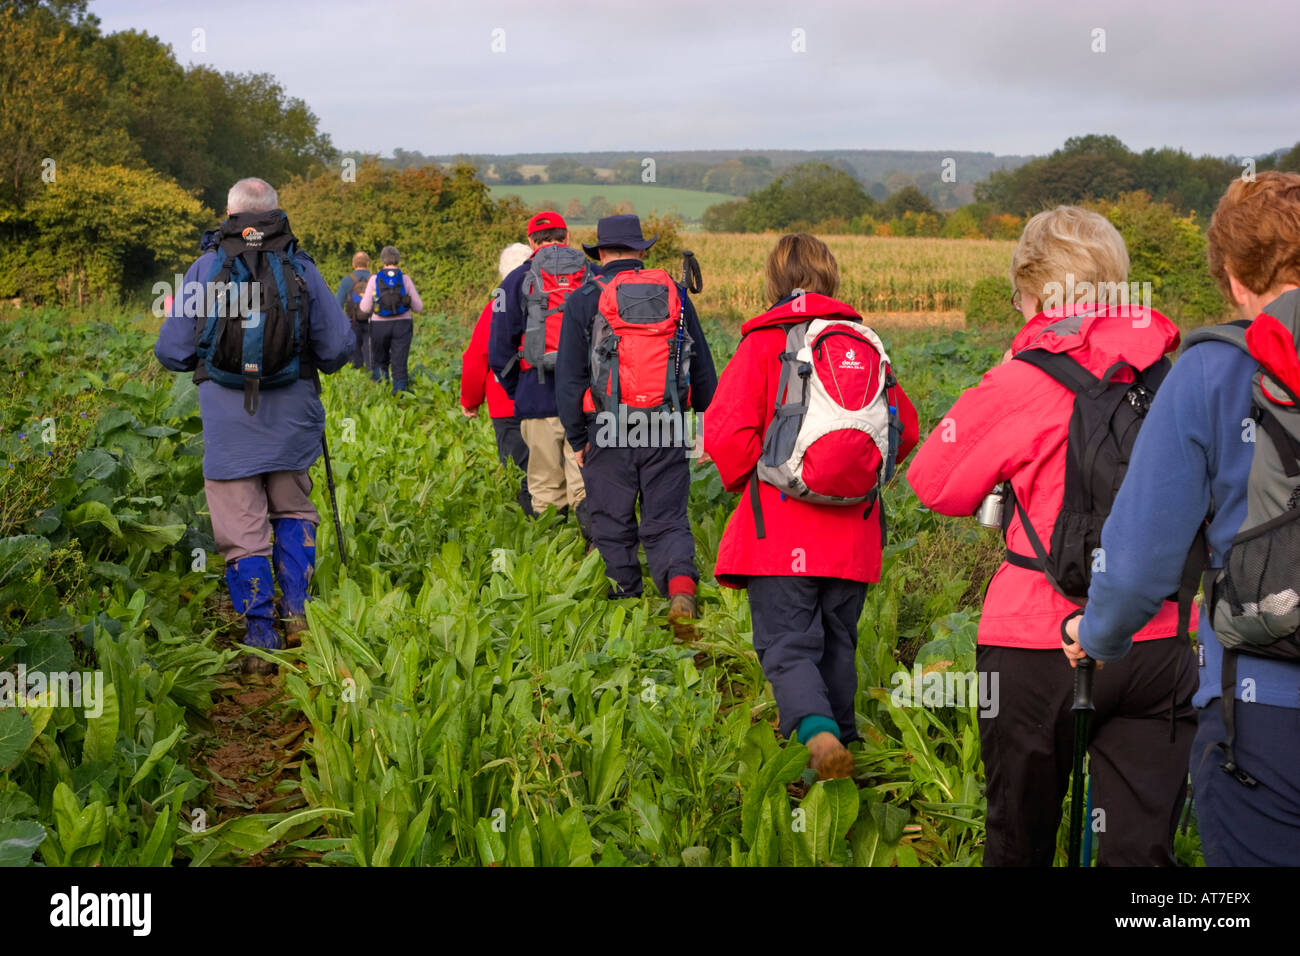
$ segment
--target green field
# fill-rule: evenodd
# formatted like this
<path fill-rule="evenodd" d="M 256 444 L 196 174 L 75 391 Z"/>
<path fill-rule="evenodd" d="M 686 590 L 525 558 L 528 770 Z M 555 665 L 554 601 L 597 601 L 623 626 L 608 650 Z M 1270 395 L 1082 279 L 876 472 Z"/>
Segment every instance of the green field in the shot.
<path fill-rule="evenodd" d="M 968 519 L 943 518 L 921 507 L 900 473 L 884 490 L 891 525 L 882 583 L 870 587 L 859 628 L 856 779 L 811 782 L 804 745 L 775 739 L 776 706 L 753 648 L 745 595 L 715 584 L 711 569 L 734 500 L 710 466 L 695 466 L 689 508 L 702 577 L 697 641 L 682 646 L 663 624 L 666 602 L 648 582 L 640 599 L 610 603 L 599 554 L 588 553 L 574 524 L 527 520 L 513 503 L 518 477 L 499 467 L 489 421 L 459 414 L 458 363 L 471 315 L 429 315 L 417 324 L 411 364 L 414 395 L 395 399 L 353 368 L 325 378 L 324 393 L 348 566 L 341 565 L 321 466 L 312 469 L 321 523 L 308 632 L 300 649 L 276 652 L 281 674 L 263 684 L 239 682 L 230 672 L 242 632 L 226 597 L 203 493 L 201 421 L 191 376 L 166 374 L 151 354 L 157 323 L 107 306 L 91 312 L 25 311 L 0 325 L 14 346 L 0 357 L 0 509 L 0 669 L 99 670 L 106 678 L 100 714 L 65 706 L 0 707 L 0 865 L 347 865 L 978 865 L 984 848 L 984 785 L 974 706 L 903 707 L 890 697 L 900 671 L 973 671 L 981 591 L 1002 553 L 1000 540 Z M 890 329 L 887 344 L 926 429 L 996 360 L 1006 342 L 1001 330 Z M 737 335 L 711 320 L 705 329 L 720 367 L 734 349 Z M 1196 862 L 1196 835 L 1178 836 L 1179 857 Z"/>
<path fill-rule="evenodd" d="M 518 196 L 527 206 L 534 207 L 545 202 L 563 214 L 569 201 L 575 199 L 586 206 L 594 196 L 602 196 L 614 206 L 623 201 L 631 202 L 637 215 L 674 213 L 688 221 L 699 221 L 708 206 L 738 198 L 727 194 L 647 184 L 544 184 L 490 186 L 491 194 L 495 200 L 510 195 Z M 583 217 L 572 220 L 576 222 L 595 222 L 594 218 Z"/>

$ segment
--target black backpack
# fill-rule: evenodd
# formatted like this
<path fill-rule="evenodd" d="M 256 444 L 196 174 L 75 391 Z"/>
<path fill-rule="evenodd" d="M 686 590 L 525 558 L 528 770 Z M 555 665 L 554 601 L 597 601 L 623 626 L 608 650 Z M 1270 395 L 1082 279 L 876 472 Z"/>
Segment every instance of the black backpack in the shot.
<path fill-rule="evenodd" d="M 1123 481 L 1137 436 L 1157 390 L 1172 366 L 1166 356 L 1142 370 L 1120 360 L 1098 378 L 1069 355 L 1032 347 L 1016 354 L 1014 358 L 1036 367 L 1076 394 L 1069 427 L 1063 501 L 1050 538 L 1050 548 L 1045 548 L 1022 504 L 1012 496 L 1012 502 L 1036 556 L 1030 557 L 1007 550 L 1006 559 L 1009 564 L 1043 573 L 1056 591 L 1082 607 L 1086 602 L 1094 564 L 1101 549 L 1101 532 Z M 1178 635 L 1185 638 L 1189 634 L 1191 609 L 1206 559 L 1203 526 L 1185 564 L 1178 592 L 1167 599 L 1178 601 Z M 1133 382 L 1112 381 L 1118 371 L 1132 368 Z M 1004 532 L 1012 511 L 1007 507 L 1004 511 Z"/>
<path fill-rule="evenodd" d="M 303 262 L 311 259 L 299 250 L 285 214 L 280 210 L 230 215 L 217 231 L 218 251 L 205 285 L 206 301 L 196 322 L 198 364 L 194 377 L 195 383 L 210 380 L 225 387 L 244 389 L 244 408 L 250 416 L 256 413 L 260 389 L 282 388 L 302 378 L 315 378 L 315 368 L 305 347 L 309 333 L 308 302 Z"/>

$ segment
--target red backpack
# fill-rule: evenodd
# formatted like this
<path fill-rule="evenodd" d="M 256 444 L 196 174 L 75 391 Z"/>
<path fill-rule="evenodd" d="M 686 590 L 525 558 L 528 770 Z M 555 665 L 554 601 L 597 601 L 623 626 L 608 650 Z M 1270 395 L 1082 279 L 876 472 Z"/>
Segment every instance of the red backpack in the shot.
<path fill-rule="evenodd" d="M 526 314 L 526 326 L 519 353 L 522 369 L 537 368 L 539 382 L 545 382 L 547 371 L 554 371 L 562 324 L 564 304 L 570 294 L 580 288 L 592 274 L 587 257 L 579 250 L 558 243 L 541 246 L 533 255 L 521 288 Z"/>
<path fill-rule="evenodd" d="M 694 344 L 683 322 L 680 290 L 667 272 L 661 269 L 638 269 L 619 272 L 611 277 L 594 277 L 602 288 L 591 333 L 591 385 L 584 399 L 584 409 L 593 412 L 616 412 L 620 405 L 646 410 L 670 409 L 679 413 L 687 409 L 690 402 L 690 363 Z"/>

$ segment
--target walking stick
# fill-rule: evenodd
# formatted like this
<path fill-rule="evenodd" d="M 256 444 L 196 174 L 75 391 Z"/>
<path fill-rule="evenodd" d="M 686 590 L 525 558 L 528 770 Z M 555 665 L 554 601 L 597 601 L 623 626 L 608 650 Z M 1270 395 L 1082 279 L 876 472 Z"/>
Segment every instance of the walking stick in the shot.
<path fill-rule="evenodd" d="M 1074 700 L 1072 706 L 1074 718 L 1074 731 L 1067 866 L 1073 868 L 1081 866 L 1081 846 L 1083 834 L 1085 801 L 1085 785 L 1084 766 L 1089 740 L 1091 718 L 1095 709 L 1092 698 L 1092 681 L 1095 663 L 1091 658 L 1085 657 L 1077 662 L 1074 677 Z M 1070 618 L 1082 614 L 1081 610 L 1066 618 L 1061 625 L 1063 641 L 1068 645 L 1073 643 L 1066 634 L 1065 625 Z"/>
<path fill-rule="evenodd" d="M 346 568 L 346 558 L 344 550 L 342 530 L 337 503 L 335 485 L 333 476 L 332 465 L 325 434 L 322 431 L 322 446 L 327 478 L 327 482 L 335 526 L 338 548 L 342 565 Z"/>

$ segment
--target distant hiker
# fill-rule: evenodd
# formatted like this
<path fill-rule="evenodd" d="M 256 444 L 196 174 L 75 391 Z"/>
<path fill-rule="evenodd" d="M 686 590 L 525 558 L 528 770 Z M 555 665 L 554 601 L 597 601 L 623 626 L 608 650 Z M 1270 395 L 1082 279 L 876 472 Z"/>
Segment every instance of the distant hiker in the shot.
<path fill-rule="evenodd" d="M 1061 654 L 1061 622 L 1086 599 L 1086 578 L 1118 580 L 1115 552 L 1099 548 L 1095 536 L 1121 477 L 1126 453 L 1179 340 L 1179 329 L 1163 315 L 1102 291 L 1127 289 L 1129 259 L 1122 237 L 1103 215 L 1064 205 L 1030 218 L 1011 260 L 1014 303 L 1026 319 L 1003 360 L 963 394 L 918 450 L 906 477 L 922 503 L 942 515 L 971 516 L 994 487 L 1006 482 L 1002 523 L 1007 552 L 987 589 L 978 630 L 977 665 L 981 686 L 997 686 L 996 706 L 980 710 L 978 724 L 987 780 L 986 866 L 1051 866 L 1072 757 L 1072 672 Z M 1125 661 L 1095 673 L 1091 746 L 1092 803 L 1107 813 L 1099 860 L 1105 865 L 1172 866 L 1173 833 L 1185 797 L 1187 757 L 1194 728 L 1195 661 L 1179 630 L 1177 603 L 1156 599 L 1128 618 L 1137 648 Z M 1165 458 L 1162 473 L 1171 480 L 1180 459 Z M 1176 572 L 1161 599 L 1179 591 Z M 1064 296 L 1064 290 L 1080 290 L 1075 302 Z"/>
<path fill-rule="evenodd" d="M 1178 585 L 1183 561 L 1203 527 L 1211 558 L 1197 632 L 1197 729 L 1189 758 L 1197 826 L 1207 866 L 1300 866 L 1300 522 L 1300 226 L 1300 174 L 1267 171 L 1250 181 L 1235 179 L 1219 203 L 1208 229 L 1210 270 L 1240 319 L 1235 324 L 1194 330 L 1160 390 L 1145 423 L 1101 539 L 1108 573 L 1093 575 L 1085 614 L 1069 622 L 1067 657 L 1108 661 L 1097 682 L 1143 652 L 1128 639 Z"/>
<path fill-rule="evenodd" d="M 528 516 L 534 514 L 526 477 L 529 455 L 528 448 L 520 432 L 519 421 L 514 414 L 514 404 L 489 367 L 489 336 L 494 304 L 499 298 L 493 295 L 487 302 L 474 327 L 470 342 L 463 353 L 460 398 L 462 414 L 468 418 L 476 418 L 479 406 L 486 400 L 495 435 L 499 459 L 502 465 L 511 460 L 524 472 L 517 498 L 520 506 Z M 513 243 L 501 252 L 498 269 L 501 279 L 527 260 L 532 252 L 524 243 Z"/>
<path fill-rule="evenodd" d="M 742 494 L 720 541 L 714 576 L 723 586 L 747 589 L 755 650 L 775 695 L 782 733 L 807 745 L 820 779 L 852 776 L 853 758 L 844 745 L 858 739 L 855 711 L 858 624 L 869 583 L 880 581 L 884 525 L 882 486 L 918 440 L 916 410 L 896 382 L 883 344 L 853 308 L 835 297 L 840 280 L 837 262 L 827 246 L 811 234 L 783 235 L 766 261 L 766 292 L 770 310 L 744 323 L 736 353 L 724 370 L 704 422 L 704 447 L 718 468 L 725 489 Z"/>
<path fill-rule="evenodd" d="M 354 368 L 369 367 L 369 344 L 370 316 L 360 309 L 362 295 L 371 275 L 370 270 L 370 257 L 365 251 L 358 251 L 352 258 L 353 271 L 341 279 L 336 294 L 336 299 L 348 318 L 357 341 L 357 346 L 351 357 L 351 363 Z"/>
<path fill-rule="evenodd" d="M 583 254 L 569 247 L 566 222 L 555 211 L 542 211 L 529 218 L 526 228 L 532 255 L 504 278 L 495 295 L 497 302 L 489 330 L 489 365 L 513 402 L 522 437 L 528 448 L 527 483 L 534 511 L 540 515 L 550 506 L 566 517 L 572 510 L 585 538 L 590 536 L 583 475 L 565 439 L 556 404 L 554 367 L 564 303 L 593 273 Z"/>
<path fill-rule="evenodd" d="M 178 299 L 162 326 L 154 354 L 171 371 L 194 371 L 203 426 L 205 491 L 216 544 L 226 564 L 226 581 L 236 611 L 245 619 L 247 645 L 271 650 L 283 647 L 272 608 L 276 581 L 282 593 L 278 609 L 292 645 L 305 625 L 304 610 L 315 561 L 315 532 L 321 518 L 309 497 L 312 483 L 307 470 L 321 452 L 325 414 L 319 396 L 319 373 L 332 373 L 345 365 L 356 343 L 348 321 L 310 257 L 298 247 L 272 187 L 258 178 L 237 181 L 228 193 L 226 222 L 203 237 L 202 253 L 186 272 L 185 289 L 196 283 L 204 300 Z M 254 309 L 208 308 L 208 291 L 227 281 L 237 283 L 241 295 L 255 284 L 262 294 Z M 275 666 L 251 655 L 242 658 L 244 672 L 266 674 Z M 302 343 L 299 353 L 291 348 L 295 338 Z"/>
<path fill-rule="evenodd" d="M 361 312 L 370 314 L 370 339 L 372 358 L 372 378 L 376 381 L 387 381 L 391 372 L 393 395 L 409 389 L 408 359 L 413 337 L 413 313 L 421 313 L 423 304 L 412 280 L 398 266 L 401 254 L 392 246 L 384 246 L 380 254 L 381 267 L 367 282 L 359 306 Z"/>
<path fill-rule="evenodd" d="M 695 546 L 687 515 L 692 438 L 687 411 L 708 409 L 717 381 L 711 355 L 692 302 L 666 271 L 644 268 L 643 256 L 658 238 L 644 239 L 636 215 L 615 215 L 598 220 L 596 243 L 582 247 L 589 256 L 600 259 L 600 273 L 566 302 L 555 370 L 556 399 L 566 439 L 582 469 L 587 488 L 592 539 L 603 557 L 607 576 L 615 582 L 611 598 L 635 597 L 643 593 L 638 544 L 644 546 L 654 585 L 670 600 L 668 618 L 683 638 L 694 634 L 686 622 L 697 617 Z"/>

